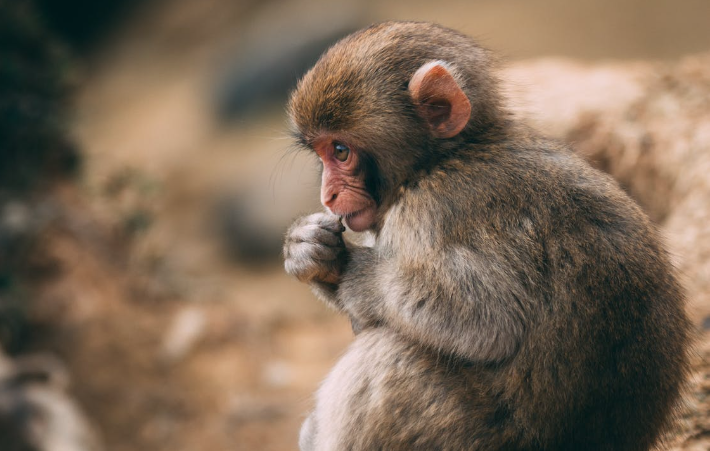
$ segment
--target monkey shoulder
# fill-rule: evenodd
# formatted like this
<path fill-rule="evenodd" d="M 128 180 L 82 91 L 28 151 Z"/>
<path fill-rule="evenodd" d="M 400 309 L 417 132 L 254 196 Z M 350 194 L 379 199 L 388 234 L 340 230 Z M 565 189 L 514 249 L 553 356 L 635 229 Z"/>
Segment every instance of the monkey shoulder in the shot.
<path fill-rule="evenodd" d="M 561 236 L 569 241 L 569 246 L 577 246 L 576 242 L 594 246 L 600 245 L 618 246 L 619 242 L 645 242 L 652 245 L 655 232 L 647 217 L 610 176 L 594 168 L 564 145 L 551 140 L 535 137 L 524 140 L 514 139 L 443 161 L 415 182 L 403 188 L 400 199 L 386 218 L 390 223 L 389 229 L 395 231 L 410 230 L 404 242 L 436 243 L 446 240 L 455 244 L 493 246 L 512 238 L 532 248 L 534 243 Z"/>

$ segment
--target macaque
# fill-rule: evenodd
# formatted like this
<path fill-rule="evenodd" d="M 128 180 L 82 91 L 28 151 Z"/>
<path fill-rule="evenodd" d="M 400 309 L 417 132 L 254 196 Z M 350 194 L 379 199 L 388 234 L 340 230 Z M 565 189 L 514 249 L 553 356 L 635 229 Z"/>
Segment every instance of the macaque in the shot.
<path fill-rule="evenodd" d="M 328 211 L 299 218 L 287 233 L 284 248 L 286 272 L 311 285 L 319 298 L 350 317 L 360 333 L 317 391 L 315 408 L 301 429 L 301 450 L 496 450 L 500 449 L 647 450 L 660 442 L 670 426 L 688 370 L 689 322 L 684 312 L 684 295 L 654 225 L 611 177 L 594 169 L 560 143 L 540 137 L 517 121 L 502 105 L 489 54 L 464 34 L 432 24 L 390 21 L 356 32 L 331 47 L 299 83 L 288 104 L 297 142 L 317 155 L 322 163 L 321 201 Z M 355 232 L 371 232 L 373 246 L 356 246 L 343 239 L 344 225 Z"/>

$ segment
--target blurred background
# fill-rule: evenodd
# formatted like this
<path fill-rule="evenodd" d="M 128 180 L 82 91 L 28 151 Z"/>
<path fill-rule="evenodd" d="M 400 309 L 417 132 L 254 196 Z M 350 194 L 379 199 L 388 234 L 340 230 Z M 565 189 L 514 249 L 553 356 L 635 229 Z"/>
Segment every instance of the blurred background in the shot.
<path fill-rule="evenodd" d="M 283 233 L 295 216 L 320 210 L 315 159 L 292 150 L 284 109 L 289 90 L 323 50 L 341 36 L 378 20 L 403 19 L 435 21 L 472 35 L 501 57 L 499 72 L 513 111 L 544 134 L 569 142 L 593 164 L 615 176 L 661 228 L 689 292 L 688 310 L 700 333 L 687 408 L 670 442 L 673 449 L 709 449 L 710 431 L 710 155 L 710 3 L 705 0 L 525 0 L 410 1 L 241 0 L 0 0 L 0 419 L 0 450 L 295 450 L 299 425 L 312 405 L 311 394 L 352 338 L 348 321 L 323 307 L 305 286 L 284 276 L 279 255 Z"/>

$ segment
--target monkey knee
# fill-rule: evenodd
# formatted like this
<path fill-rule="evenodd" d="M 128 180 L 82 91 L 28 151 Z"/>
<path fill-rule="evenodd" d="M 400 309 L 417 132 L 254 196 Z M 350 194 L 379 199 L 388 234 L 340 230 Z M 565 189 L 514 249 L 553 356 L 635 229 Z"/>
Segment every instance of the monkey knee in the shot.
<path fill-rule="evenodd" d="M 468 449 L 472 441 L 484 441 L 497 434 L 484 425 L 490 424 L 491 404 L 483 390 L 461 362 L 412 343 L 393 331 L 383 327 L 363 330 L 356 338 L 348 351 L 336 365 L 317 393 L 317 413 L 319 421 L 318 446 L 326 449 Z M 469 391 L 461 391 L 462 386 L 470 387 Z M 352 418 L 359 418 L 354 424 Z"/>
<path fill-rule="evenodd" d="M 299 447 L 300 451 L 311 451 L 315 449 L 315 436 L 316 432 L 315 421 L 312 413 L 306 419 L 303 423 L 300 430 L 299 437 Z"/>

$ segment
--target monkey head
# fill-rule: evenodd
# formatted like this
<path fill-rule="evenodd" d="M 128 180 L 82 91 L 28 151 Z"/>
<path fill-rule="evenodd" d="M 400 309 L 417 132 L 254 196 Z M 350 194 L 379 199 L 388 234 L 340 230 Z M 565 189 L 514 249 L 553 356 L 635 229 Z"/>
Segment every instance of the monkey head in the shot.
<path fill-rule="evenodd" d="M 343 216 L 346 224 L 354 231 L 377 229 L 380 217 L 393 202 L 399 187 L 414 182 L 418 174 L 465 143 L 485 139 L 501 120 L 494 81 L 486 67 L 490 65 L 487 53 L 464 35 L 435 25 L 406 22 L 378 24 L 347 37 L 329 49 L 299 83 L 289 102 L 289 111 L 296 139 L 303 146 L 316 152 L 322 163 L 321 201 L 332 213 Z"/>

